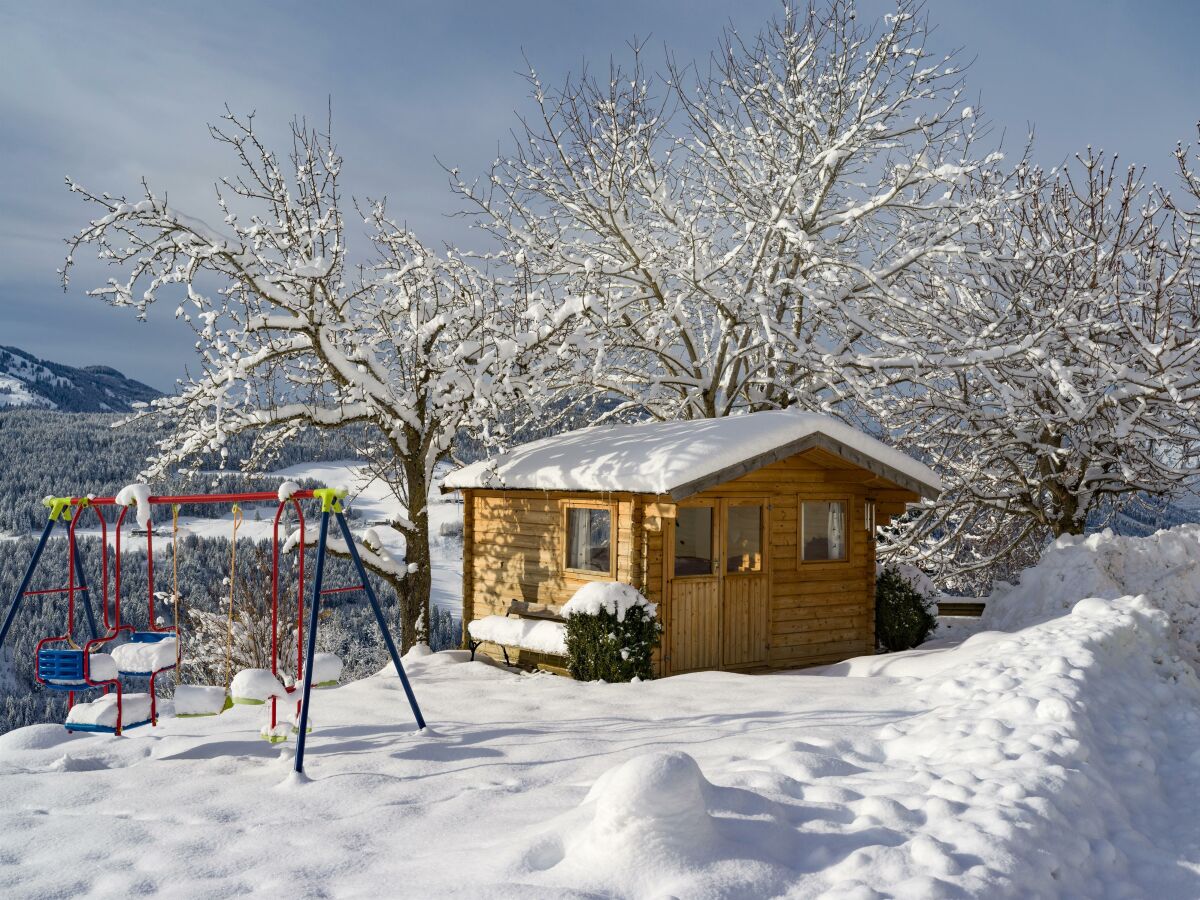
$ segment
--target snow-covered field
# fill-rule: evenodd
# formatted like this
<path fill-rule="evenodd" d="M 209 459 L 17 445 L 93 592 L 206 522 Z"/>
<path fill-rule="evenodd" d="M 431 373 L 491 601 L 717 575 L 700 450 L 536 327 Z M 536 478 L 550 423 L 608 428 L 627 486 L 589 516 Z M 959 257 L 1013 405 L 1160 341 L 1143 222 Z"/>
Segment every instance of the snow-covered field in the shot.
<path fill-rule="evenodd" d="M 1200 527 L 1184 526 L 1152 537 L 1063 539 L 1020 582 L 991 596 L 984 621 L 959 621 L 917 651 L 856 659 L 826 669 L 755 676 L 705 672 L 638 685 L 581 684 L 550 675 L 519 675 L 456 652 L 412 651 L 405 661 L 430 728 L 417 734 L 394 672 L 316 693 L 304 779 L 291 775 L 292 747 L 259 740 L 263 709 L 239 706 L 215 718 L 164 719 L 122 737 L 69 735 L 57 724 L 20 729 L 0 737 L 0 890 L 4 897 L 166 895 L 562 897 L 1200 897 L 1200 685 L 1195 670 Z M 350 486 L 365 525 L 399 510 L 380 484 L 363 484 L 353 463 L 297 467 L 279 474 Z M 459 572 L 452 539 L 436 541 L 438 601 L 457 605 Z M 461 513 L 439 497 L 433 510 L 435 530 Z M 222 521 L 192 520 L 188 528 L 221 534 Z"/>
<path fill-rule="evenodd" d="M 69 735 L 49 724 L 0 736 L 0 892 L 11 897 L 89 894 L 392 896 L 866 897 L 1011 896 L 1200 897 L 1200 712 L 1200 688 L 1192 668 L 1163 654 L 1167 618 L 1140 599 L 1079 602 L 1069 614 L 1012 634 L 981 633 L 959 646 L 853 662 L 817 672 L 751 676 L 705 673 L 631 685 L 580 684 L 550 675 L 516 675 L 458 653 L 411 652 L 405 660 L 431 729 L 416 734 L 397 679 L 390 673 L 316 694 L 305 780 L 291 777 L 291 745 L 274 746 L 257 739 L 262 708 L 238 707 L 215 719 L 168 719 L 120 738 Z"/>

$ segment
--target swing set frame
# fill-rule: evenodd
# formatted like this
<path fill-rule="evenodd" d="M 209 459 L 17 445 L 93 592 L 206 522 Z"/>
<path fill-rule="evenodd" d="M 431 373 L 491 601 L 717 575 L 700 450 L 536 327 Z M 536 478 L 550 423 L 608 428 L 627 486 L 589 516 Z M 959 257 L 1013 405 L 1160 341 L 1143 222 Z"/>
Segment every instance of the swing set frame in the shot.
<path fill-rule="evenodd" d="M 419 730 L 427 727 L 340 504 L 347 492 L 333 488 L 297 490 L 282 500 L 276 492 L 148 496 L 145 501 L 150 507 L 230 503 L 277 502 L 272 531 L 272 671 L 278 678 L 278 639 L 280 522 L 289 502 L 296 511 L 299 530 L 297 576 L 298 592 L 296 682 L 288 691 L 296 692 L 302 679 L 302 692 L 298 702 L 297 748 L 294 770 L 302 772 L 314 666 L 303 664 L 315 655 L 321 598 L 327 594 L 363 591 L 366 595 Z M 39 654 L 48 643 L 60 642 L 75 646 L 72 637 L 76 595 L 80 597 L 92 638 L 83 648 L 83 683 L 69 693 L 73 705 L 75 689 L 101 688 L 106 695 L 114 687 L 117 693 L 117 735 L 122 734 L 121 681 L 90 681 L 86 660 L 92 648 L 113 640 L 123 631 L 135 632 L 133 626 L 120 623 L 121 575 L 121 528 L 129 508 L 114 497 L 60 497 L 43 500 L 51 512 L 31 559 L 0 628 L 0 649 L 4 644 L 19 609 L 27 597 L 68 595 L 68 615 L 66 633 L 43 639 L 36 647 Z M 101 593 L 104 634 L 97 634 L 96 623 L 76 537 L 78 522 L 87 508 L 95 510 L 101 525 L 102 586 Z M 31 583 L 52 532 L 60 524 L 66 527 L 68 543 L 68 586 L 61 588 L 29 590 Z M 331 516 L 335 520 L 360 581 L 356 585 L 324 588 L 324 571 Z M 316 565 L 309 608 L 308 627 L 305 633 L 302 611 L 305 586 L 304 556 L 306 525 L 301 500 L 317 500 L 321 503 Z M 178 622 L 163 628 L 156 627 L 152 516 L 146 524 L 148 579 L 148 632 L 178 634 Z M 121 508 L 115 522 L 115 533 L 112 619 L 109 615 L 109 554 L 104 506 Z M 157 724 L 154 677 L 166 668 L 150 673 L 151 724 Z M 271 698 L 271 728 L 277 726 L 277 698 Z M 45 682 L 39 671 L 38 680 L 49 687 L 67 689 Z"/>

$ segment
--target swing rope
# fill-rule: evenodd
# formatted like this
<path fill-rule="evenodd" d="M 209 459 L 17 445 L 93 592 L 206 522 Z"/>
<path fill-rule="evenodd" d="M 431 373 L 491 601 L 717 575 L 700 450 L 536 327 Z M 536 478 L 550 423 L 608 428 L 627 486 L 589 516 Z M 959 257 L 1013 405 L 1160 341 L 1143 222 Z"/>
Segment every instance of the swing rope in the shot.
<path fill-rule="evenodd" d="M 227 646 L 226 671 L 226 689 L 227 695 L 231 687 L 232 677 L 232 661 L 235 583 L 236 577 L 236 549 L 237 533 L 243 519 L 241 507 L 235 503 L 233 507 L 233 523 L 231 543 L 231 558 L 229 582 L 229 596 Z"/>

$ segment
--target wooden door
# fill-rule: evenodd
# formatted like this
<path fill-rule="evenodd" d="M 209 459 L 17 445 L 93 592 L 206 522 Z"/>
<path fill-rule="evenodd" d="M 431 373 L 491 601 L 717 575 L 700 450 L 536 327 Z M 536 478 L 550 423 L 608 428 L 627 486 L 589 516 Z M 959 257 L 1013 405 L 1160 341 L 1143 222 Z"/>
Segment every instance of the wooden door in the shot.
<path fill-rule="evenodd" d="M 723 668 L 740 668 L 765 664 L 767 659 L 768 617 L 770 589 L 768 571 L 768 503 L 762 499 L 721 501 L 721 543 L 723 550 L 721 557 L 721 664 Z"/>
<path fill-rule="evenodd" d="M 721 643 L 720 573 L 717 564 L 719 510 L 715 503 L 678 505 L 667 545 L 670 551 L 668 563 L 669 597 L 665 641 L 667 653 L 666 666 L 669 675 L 721 666 Z"/>

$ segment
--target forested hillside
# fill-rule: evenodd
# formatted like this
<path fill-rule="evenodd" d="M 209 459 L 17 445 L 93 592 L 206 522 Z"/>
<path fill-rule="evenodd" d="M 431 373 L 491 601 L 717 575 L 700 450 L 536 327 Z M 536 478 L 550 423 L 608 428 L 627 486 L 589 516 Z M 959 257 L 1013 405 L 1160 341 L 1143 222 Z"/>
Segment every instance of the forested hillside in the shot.
<path fill-rule="evenodd" d="M 161 392 L 150 386 L 127 377 L 109 366 L 95 365 L 78 368 L 41 359 L 15 347 L 0 347 L 0 407 L 30 407 L 54 409 L 70 412 L 129 412 L 136 403 L 146 402 L 160 396 Z"/>

